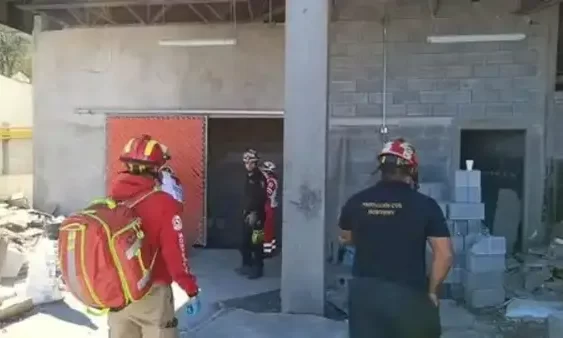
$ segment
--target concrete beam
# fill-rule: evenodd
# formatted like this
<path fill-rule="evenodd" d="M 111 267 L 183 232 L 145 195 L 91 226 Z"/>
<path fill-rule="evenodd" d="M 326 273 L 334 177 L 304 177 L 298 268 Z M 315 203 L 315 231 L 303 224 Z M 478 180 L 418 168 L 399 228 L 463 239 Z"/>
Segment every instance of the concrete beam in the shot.
<path fill-rule="evenodd" d="M 33 11 L 54 10 L 74 8 L 114 7 L 120 7 L 146 5 L 163 5 L 204 4 L 222 3 L 225 4 L 231 3 L 234 1 L 243 3 L 247 0 L 149 0 L 139 1 L 131 0 L 125 1 L 117 0 L 115 1 L 63 1 L 44 3 L 46 2 L 17 5 L 20 9 Z"/>
<path fill-rule="evenodd" d="M 325 303 L 325 239 L 326 235 L 325 224 L 327 145 L 328 113 L 328 34 L 330 13 L 328 0 L 288 0 L 287 5 L 285 30 L 286 34 L 285 63 L 285 101 L 284 134 L 283 231 L 283 241 L 281 291 L 282 311 L 289 313 L 323 314 Z"/>
<path fill-rule="evenodd" d="M 9 27 L 22 31 L 26 33 L 31 34 L 33 26 L 33 18 L 31 13 L 23 11 L 17 8 L 13 2 L 6 2 L 0 1 L 0 23 Z"/>
<path fill-rule="evenodd" d="M 559 4 L 563 2 L 563 0 L 520 0 L 520 7 L 516 10 L 515 14 L 523 15 L 527 15 L 549 8 L 554 7 Z"/>

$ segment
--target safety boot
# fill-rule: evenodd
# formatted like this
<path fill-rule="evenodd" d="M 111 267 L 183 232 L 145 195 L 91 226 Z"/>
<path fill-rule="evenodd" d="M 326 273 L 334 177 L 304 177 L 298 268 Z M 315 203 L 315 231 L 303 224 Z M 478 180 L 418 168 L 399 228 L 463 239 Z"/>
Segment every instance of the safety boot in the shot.
<path fill-rule="evenodd" d="M 263 275 L 263 267 L 252 267 L 251 271 L 250 272 L 247 276 L 248 279 L 253 280 L 261 278 Z"/>
<path fill-rule="evenodd" d="M 247 276 L 252 273 L 252 268 L 249 266 L 242 266 L 237 268 L 236 267 L 235 272 L 238 274 L 242 276 Z"/>

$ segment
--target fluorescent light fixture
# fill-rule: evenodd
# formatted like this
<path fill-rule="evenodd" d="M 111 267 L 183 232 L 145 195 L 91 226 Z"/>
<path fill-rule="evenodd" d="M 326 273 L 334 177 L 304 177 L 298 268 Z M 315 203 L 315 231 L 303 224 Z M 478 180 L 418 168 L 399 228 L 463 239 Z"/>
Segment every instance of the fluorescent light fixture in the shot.
<path fill-rule="evenodd" d="M 160 46 L 186 47 L 203 47 L 224 46 L 232 46 L 237 44 L 237 39 L 190 39 L 188 40 L 161 40 L 158 42 Z"/>
<path fill-rule="evenodd" d="M 483 42 L 491 42 L 514 41 L 518 41 L 526 39 L 526 35 L 521 33 L 515 33 L 513 34 L 497 34 L 475 35 L 454 35 L 432 36 L 427 36 L 427 43 L 460 43 Z"/>

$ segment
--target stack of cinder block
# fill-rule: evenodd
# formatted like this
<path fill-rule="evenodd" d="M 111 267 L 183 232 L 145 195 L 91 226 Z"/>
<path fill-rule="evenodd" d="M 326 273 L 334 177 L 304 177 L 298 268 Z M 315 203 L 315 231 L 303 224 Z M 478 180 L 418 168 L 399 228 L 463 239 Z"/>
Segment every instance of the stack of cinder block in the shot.
<path fill-rule="evenodd" d="M 467 251 L 466 260 L 466 267 L 463 276 L 463 284 L 466 304 L 474 308 L 480 308 L 504 304 L 505 300 L 504 278 L 506 267 L 506 262 L 505 258 L 506 250 L 506 239 L 503 237 L 487 236 L 480 236 L 476 243 Z"/>
<path fill-rule="evenodd" d="M 459 170 L 455 172 L 453 192 L 452 191 L 453 202 L 448 204 L 448 216 L 451 236 L 454 249 L 454 264 L 446 281 L 450 286 L 451 297 L 457 299 L 461 299 L 465 298 L 463 283 L 464 273 L 466 266 L 467 255 L 468 251 L 481 233 L 484 216 L 484 205 L 481 200 L 481 172 L 477 170 Z"/>
<path fill-rule="evenodd" d="M 506 245 L 506 238 L 490 236 L 483 233 L 482 221 L 485 217 L 485 209 L 481 199 L 481 172 L 477 170 L 459 170 L 455 172 L 454 189 L 454 201 L 448 205 L 448 214 L 451 226 L 452 239 L 456 256 L 454 266 L 452 270 L 453 279 L 461 285 L 456 289 L 458 294 L 454 295 L 461 298 L 461 290 L 467 305 L 474 308 L 479 308 L 498 305 L 503 303 L 505 299 L 504 280 Z"/>

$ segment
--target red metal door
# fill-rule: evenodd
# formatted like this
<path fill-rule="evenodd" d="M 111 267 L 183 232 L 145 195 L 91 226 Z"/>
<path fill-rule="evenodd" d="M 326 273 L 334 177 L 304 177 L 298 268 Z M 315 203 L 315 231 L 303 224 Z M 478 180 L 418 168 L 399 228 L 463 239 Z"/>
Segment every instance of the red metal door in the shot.
<path fill-rule="evenodd" d="M 206 117 L 182 116 L 146 116 L 141 117 L 108 117 L 106 121 L 107 149 L 106 187 L 108 187 L 115 176 L 123 167 L 118 158 L 125 144 L 130 138 L 143 134 L 148 134 L 169 147 L 172 158 L 171 165 L 178 175 L 183 185 L 185 196 L 185 202 L 183 218 L 185 235 L 189 244 L 206 245 L 206 237 L 205 206 L 206 146 L 206 132 L 207 124 Z"/>

